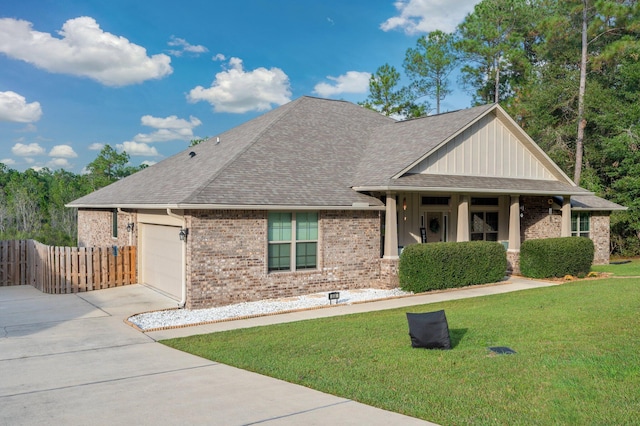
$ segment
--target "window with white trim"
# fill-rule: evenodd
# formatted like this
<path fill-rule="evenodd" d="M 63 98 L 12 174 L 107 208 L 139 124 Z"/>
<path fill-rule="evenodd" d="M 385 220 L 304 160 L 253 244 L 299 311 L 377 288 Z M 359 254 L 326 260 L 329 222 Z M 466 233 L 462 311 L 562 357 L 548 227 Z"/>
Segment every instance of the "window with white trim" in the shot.
<path fill-rule="evenodd" d="M 575 236 L 585 237 L 590 238 L 590 214 L 587 212 L 572 212 L 571 219 L 571 235 Z"/>
<path fill-rule="evenodd" d="M 268 271 L 291 271 L 317 269 L 318 217 L 317 212 L 269 212 L 268 217 Z"/>

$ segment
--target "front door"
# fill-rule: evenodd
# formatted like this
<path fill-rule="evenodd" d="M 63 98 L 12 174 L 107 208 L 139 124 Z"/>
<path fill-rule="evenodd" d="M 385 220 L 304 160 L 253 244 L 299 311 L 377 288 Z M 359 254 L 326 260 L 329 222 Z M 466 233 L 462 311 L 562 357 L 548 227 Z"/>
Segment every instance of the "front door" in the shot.
<path fill-rule="evenodd" d="M 446 233 L 446 227 L 444 214 L 441 212 L 426 212 L 426 220 L 425 227 L 426 229 L 427 243 L 438 242 L 446 241 L 445 237 Z"/>

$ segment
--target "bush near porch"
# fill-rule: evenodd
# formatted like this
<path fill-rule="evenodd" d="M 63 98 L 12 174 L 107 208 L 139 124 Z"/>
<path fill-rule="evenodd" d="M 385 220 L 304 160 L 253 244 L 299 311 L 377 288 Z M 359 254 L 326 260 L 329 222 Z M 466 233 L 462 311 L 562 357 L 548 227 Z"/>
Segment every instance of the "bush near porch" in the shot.
<path fill-rule="evenodd" d="M 556 238 L 529 240 L 522 243 L 520 251 L 520 269 L 523 276 L 534 278 L 541 278 L 562 277 L 567 275 L 584 276 L 590 271 L 594 255 L 594 245 L 592 239 L 581 237 L 564 237 Z"/>
<path fill-rule="evenodd" d="M 439 289 L 453 288 L 501 281 L 505 275 L 507 266 L 506 253 L 504 246 L 496 242 L 474 241 L 472 242 L 457 242 L 418 244 L 406 246 L 400 257 L 399 268 L 399 276 L 400 286 L 403 290 L 417 293 Z"/>

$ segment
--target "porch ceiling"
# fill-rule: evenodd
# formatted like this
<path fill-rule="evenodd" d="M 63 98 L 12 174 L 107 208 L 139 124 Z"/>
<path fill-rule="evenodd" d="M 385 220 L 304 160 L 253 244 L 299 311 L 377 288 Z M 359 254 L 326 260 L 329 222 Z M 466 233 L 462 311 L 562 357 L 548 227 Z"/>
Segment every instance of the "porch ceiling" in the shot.
<path fill-rule="evenodd" d="M 387 190 L 410 191 L 422 191 L 460 193 L 512 194 L 542 195 L 546 196 L 553 195 L 593 195 L 589 191 L 571 184 L 557 181 L 526 179 L 503 178 L 472 176 L 422 174 L 411 174 L 395 179 L 389 179 L 385 187 L 358 187 L 353 189 L 360 191 Z"/>

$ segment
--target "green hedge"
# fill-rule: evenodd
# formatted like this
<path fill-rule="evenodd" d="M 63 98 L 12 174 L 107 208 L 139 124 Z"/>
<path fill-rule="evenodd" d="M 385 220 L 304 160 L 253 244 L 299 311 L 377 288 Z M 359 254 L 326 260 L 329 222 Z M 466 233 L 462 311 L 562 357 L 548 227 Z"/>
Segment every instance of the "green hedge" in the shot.
<path fill-rule="evenodd" d="M 579 275 L 588 273 L 592 264 L 594 255 L 594 246 L 591 239 L 582 237 L 564 237 L 562 238 L 555 238 L 528 240 L 522 243 L 520 253 L 520 270 L 523 276 L 534 278 L 562 277 L 566 275 Z"/>
<path fill-rule="evenodd" d="M 476 241 L 472 242 L 460 242 L 417 244 L 405 247 L 400 257 L 399 268 L 399 276 L 400 286 L 403 290 L 418 293 L 438 289 L 453 288 L 500 281 L 505 276 L 507 265 L 505 248 L 502 244 L 494 242 Z"/>

